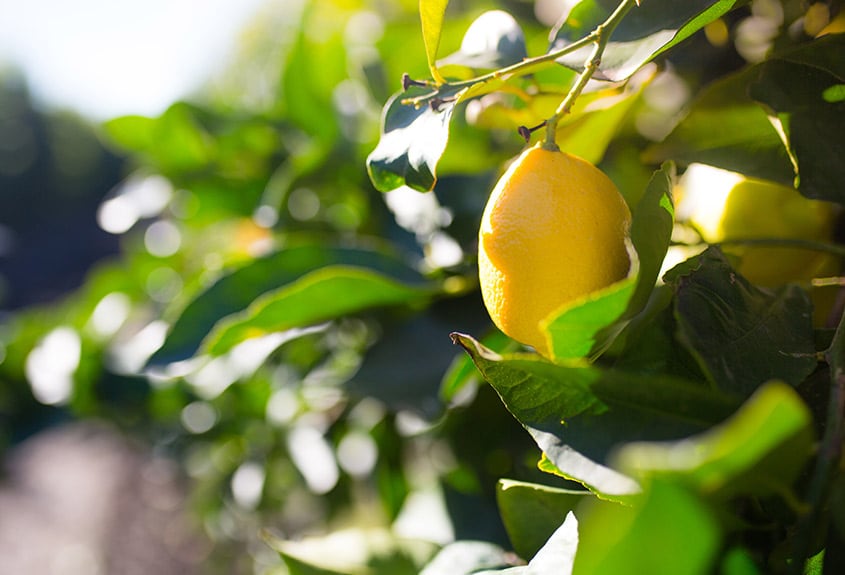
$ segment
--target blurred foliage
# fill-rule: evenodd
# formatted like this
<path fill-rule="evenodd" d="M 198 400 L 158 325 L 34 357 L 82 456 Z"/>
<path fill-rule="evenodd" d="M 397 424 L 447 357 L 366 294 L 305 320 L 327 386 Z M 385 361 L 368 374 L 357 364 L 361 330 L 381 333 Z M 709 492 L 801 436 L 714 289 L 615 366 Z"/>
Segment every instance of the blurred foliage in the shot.
<path fill-rule="evenodd" d="M 476 17 L 494 7 L 514 15 L 530 57 L 575 41 L 604 19 L 616 2 L 584 0 L 557 26 L 542 15 L 550 2 L 464 0 L 426 3 L 422 31 L 417 0 L 305 0 L 272 5 L 254 26 L 236 63 L 201 101 L 176 102 L 158 117 L 120 117 L 93 128 L 70 116 L 37 111 L 15 77 L 0 77 L 0 294 L 0 444 L 8 448 L 46 425 L 72 418 L 105 419 L 182 463 L 200 525 L 215 542 L 218 571 L 304 574 L 495 573 L 723 573 L 800 572 L 805 557 L 836 573 L 843 524 L 842 493 L 838 452 L 825 452 L 841 439 L 842 413 L 827 408 L 837 404 L 842 335 L 812 322 L 815 291 L 805 283 L 764 290 L 736 274 L 729 259 L 673 219 L 677 177 L 694 161 L 795 185 L 798 193 L 841 202 L 842 34 L 813 38 L 841 7 L 825 1 L 823 22 L 811 19 L 806 2 L 768 0 L 677 3 L 643 0 L 643 11 L 624 24 L 602 73 L 616 82 L 592 84 L 557 129 L 560 146 L 588 157 L 612 177 L 634 210 L 633 242 L 640 261 L 635 278 L 549 322 L 556 362 L 531 354 L 492 328 L 478 294 L 474 257 L 477 228 L 486 197 L 502 165 L 525 145 L 516 128 L 537 124 L 554 111 L 579 67 L 571 58 L 463 91 L 448 83 L 438 88 L 440 106 L 407 107 L 403 97 L 429 97 L 430 87 L 415 85 L 402 97 L 401 77 L 481 75 L 478 62 L 513 62 L 512 54 L 469 54 L 459 40 Z M 685 261 L 660 279 L 677 247 Z M 824 314 L 839 321 L 841 301 Z"/>

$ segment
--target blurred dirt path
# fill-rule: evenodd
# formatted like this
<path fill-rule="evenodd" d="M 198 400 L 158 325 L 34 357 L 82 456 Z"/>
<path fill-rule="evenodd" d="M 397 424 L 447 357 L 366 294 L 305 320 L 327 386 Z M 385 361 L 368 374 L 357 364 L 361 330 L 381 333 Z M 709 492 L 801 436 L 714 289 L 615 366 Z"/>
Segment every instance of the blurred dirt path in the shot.
<path fill-rule="evenodd" d="M 173 463 L 141 451 L 106 426 L 78 423 L 47 430 L 29 439 L 7 454 L 0 482 L 0 572 L 18 575 L 190 575 L 201 572 L 201 565 L 211 547 L 188 523 L 185 508 L 185 492 Z"/>

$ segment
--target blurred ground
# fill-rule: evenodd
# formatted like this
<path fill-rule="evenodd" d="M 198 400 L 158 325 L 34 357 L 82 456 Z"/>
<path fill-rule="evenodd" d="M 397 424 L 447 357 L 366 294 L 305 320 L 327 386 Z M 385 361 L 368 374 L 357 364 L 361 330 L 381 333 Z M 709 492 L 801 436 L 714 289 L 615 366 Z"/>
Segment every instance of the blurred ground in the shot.
<path fill-rule="evenodd" d="M 181 483 L 174 463 L 145 452 L 102 424 L 76 423 L 50 429 L 28 439 L 8 453 L 0 486 L 0 555 L 3 559 L 2 572 L 20 575 L 151 575 L 190 575 L 199 572 L 212 547 L 186 520 L 185 488 Z"/>

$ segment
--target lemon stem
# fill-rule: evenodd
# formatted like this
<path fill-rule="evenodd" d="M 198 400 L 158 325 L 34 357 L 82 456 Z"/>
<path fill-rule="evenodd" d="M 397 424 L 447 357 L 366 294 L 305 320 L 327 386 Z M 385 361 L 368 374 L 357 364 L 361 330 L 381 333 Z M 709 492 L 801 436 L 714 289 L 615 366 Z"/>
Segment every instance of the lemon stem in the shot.
<path fill-rule="evenodd" d="M 559 149 L 556 143 L 556 134 L 558 122 L 571 111 L 575 101 L 600 65 L 602 57 L 613 31 L 630 9 L 639 4 L 641 0 L 622 0 L 612 14 L 589 35 L 583 39 L 587 44 L 592 43 L 594 48 L 586 60 L 582 71 L 557 109 L 554 115 L 546 121 L 546 133 L 543 145 L 545 149 L 556 151 Z"/>

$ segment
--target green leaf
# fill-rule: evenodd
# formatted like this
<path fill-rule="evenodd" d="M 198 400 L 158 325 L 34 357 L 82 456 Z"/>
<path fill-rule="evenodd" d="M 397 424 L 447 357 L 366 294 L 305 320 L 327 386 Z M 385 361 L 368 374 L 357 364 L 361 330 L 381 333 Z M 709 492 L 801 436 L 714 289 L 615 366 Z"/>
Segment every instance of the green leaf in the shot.
<path fill-rule="evenodd" d="M 830 35 L 792 52 L 776 56 L 758 66 L 758 75 L 749 87 L 750 97 L 763 104 L 772 116 L 776 117 L 786 139 L 785 143 L 795 167 L 799 192 L 808 197 L 845 203 L 845 165 L 840 159 L 845 156 L 845 142 L 841 136 L 845 131 L 845 102 L 827 97 L 826 93 L 845 83 L 845 68 L 840 59 L 832 56 L 845 52 L 845 38 L 841 35 Z"/>
<path fill-rule="evenodd" d="M 517 354 L 501 356 L 483 347 L 469 336 L 453 333 L 453 340 L 468 352 L 485 379 L 493 386 L 510 412 L 529 432 L 545 455 L 564 477 L 577 481 L 602 496 L 616 498 L 629 496 L 639 490 L 636 482 L 606 465 L 608 454 L 620 444 L 640 439 L 657 440 L 677 439 L 698 432 L 727 417 L 736 406 L 736 401 L 711 390 L 673 378 L 629 374 L 580 363 L 553 364 L 533 354 Z"/>
<path fill-rule="evenodd" d="M 375 246 L 340 246 L 323 243 L 292 243 L 289 247 L 257 259 L 223 276 L 189 303 L 174 322 L 164 344 L 149 361 L 150 365 L 161 365 L 187 359 L 196 353 L 202 341 L 217 322 L 224 317 L 242 310 L 262 294 L 289 284 L 305 274 L 325 266 L 336 265 L 358 266 L 379 272 L 407 284 L 420 285 L 425 284 L 425 279 L 399 256 L 386 248 Z"/>
<path fill-rule="evenodd" d="M 525 575 L 571 575 L 573 571 L 573 566 L 579 542 L 579 525 L 575 516 L 571 511 L 567 513 L 565 521 L 555 531 L 544 545 L 530 561 L 525 571 Z"/>
<path fill-rule="evenodd" d="M 607 288 L 591 294 L 586 300 L 582 301 L 540 324 L 546 334 L 550 352 L 554 361 L 561 361 L 594 356 L 603 351 L 610 339 L 617 334 L 619 330 L 608 330 L 626 311 L 636 286 L 636 275 L 614 284 Z"/>
<path fill-rule="evenodd" d="M 352 528 L 333 532 L 324 537 L 311 537 L 294 541 L 284 540 L 265 534 L 264 538 L 271 547 L 279 553 L 292 575 L 418 575 L 421 567 L 433 554 L 433 545 L 422 541 L 400 539 L 387 529 L 375 528 Z"/>
<path fill-rule="evenodd" d="M 129 116 L 109 121 L 104 125 L 107 133 L 117 145 L 143 156 L 165 175 L 179 174 L 200 169 L 207 165 L 214 156 L 213 141 L 198 120 L 195 108 L 185 103 L 176 103 L 171 106 L 158 118 L 153 119 L 136 116 Z"/>
<path fill-rule="evenodd" d="M 632 317 L 641 311 L 645 305 L 654 287 L 671 238 L 674 211 L 671 195 L 674 178 L 674 170 L 672 164 L 667 164 L 654 174 L 632 217 L 631 238 L 635 254 L 632 254 L 632 270 L 627 279 L 618 282 L 548 319 L 543 324 L 553 358 L 557 361 L 599 355 L 625 325 L 618 320 Z"/>
<path fill-rule="evenodd" d="M 655 288 L 645 309 L 629 323 L 614 343 L 614 347 L 609 353 L 613 358 L 615 367 L 624 371 L 630 371 L 643 374 L 650 373 L 663 374 L 706 384 L 707 380 L 696 360 L 685 347 L 677 341 L 677 323 L 674 315 L 673 302 L 674 295 L 671 288 L 665 284 Z"/>
<path fill-rule="evenodd" d="M 478 571 L 473 571 L 474 575 L 571 575 L 579 538 L 578 527 L 578 521 L 571 512 L 566 515 L 565 521 L 554 532 L 526 566 L 515 567 L 503 569 Z"/>
<path fill-rule="evenodd" d="M 153 146 L 155 119 L 136 115 L 131 115 L 111 119 L 103 124 L 106 133 L 112 142 L 124 150 L 135 152 L 143 152 L 148 150 Z"/>
<path fill-rule="evenodd" d="M 746 550 L 735 546 L 726 553 L 722 562 L 721 571 L 722 575 L 760 575 L 760 571 L 752 558 Z"/>
<path fill-rule="evenodd" d="M 514 550 L 523 558 L 533 557 L 560 525 L 562 519 L 588 496 L 591 492 L 570 490 L 506 479 L 501 479 L 497 487 L 497 500 L 501 516 Z"/>
<path fill-rule="evenodd" d="M 491 543 L 479 541 L 457 541 L 443 547 L 419 575 L 469 575 L 492 569 L 506 567 L 509 563 L 509 554 L 498 546 Z"/>
<path fill-rule="evenodd" d="M 407 185 L 419 191 L 430 191 L 436 183 L 436 166 L 447 146 L 449 134 L 449 123 L 457 100 L 450 100 L 434 105 L 429 101 L 416 105 L 405 100 L 427 95 L 432 91 L 419 87 L 412 86 L 407 90 L 393 96 L 385 106 L 379 143 L 367 158 L 367 168 L 373 184 L 380 191 L 385 192 Z M 459 93 L 453 91 L 438 97 L 457 98 Z"/>
<path fill-rule="evenodd" d="M 286 59 L 281 85 L 286 116 L 306 133 L 313 136 L 325 146 L 333 145 L 340 132 L 336 110 L 332 97 L 338 84 L 348 77 L 343 36 L 339 34 L 320 35 L 319 41 L 309 31 L 316 27 L 329 28 L 320 20 L 325 16 L 319 11 L 317 2 L 306 2 L 295 40 Z"/>
<path fill-rule="evenodd" d="M 792 165 L 782 141 L 763 108 L 748 97 L 749 86 L 757 74 L 756 68 L 750 68 L 734 74 L 727 76 L 706 87 L 692 103 L 686 116 L 664 141 L 646 149 L 645 160 L 651 162 L 673 160 L 683 165 L 698 162 L 741 173 L 747 176 L 770 180 L 791 186 L 794 176 Z"/>
<path fill-rule="evenodd" d="M 580 516 L 580 545 L 575 560 L 574 575 L 639 575 L 647 573 L 663 573 L 675 575 L 695 575 L 711 572 L 721 537 L 718 524 L 708 508 L 693 494 L 683 487 L 667 481 L 655 480 L 630 506 L 594 501 Z"/>
<path fill-rule="evenodd" d="M 688 0 L 684 2 L 673 0 L 648 0 L 630 10 L 614 31 L 611 40 L 604 53 L 595 78 L 618 81 L 628 78 L 643 65 L 743 2 L 739 0 Z M 572 9 L 568 16 L 553 32 L 553 39 L 550 51 L 558 50 L 590 34 L 599 24 L 603 23 L 619 4 L 618 0 L 583 0 Z M 561 64 L 576 70 L 581 70 L 593 47 L 588 46 L 558 59 Z"/>
<path fill-rule="evenodd" d="M 438 71 L 436 62 L 441 36 L 445 13 L 448 4 L 448 0 L 420 0 L 419 4 L 422 32 L 428 64 L 432 76 L 438 83 L 443 82 L 443 78 Z"/>
<path fill-rule="evenodd" d="M 473 21 L 464 35 L 460 49 L 437 62 L 440 72 L 447 75 L 459 74 L 469 77 L 473 69 L 488 70 L 502 68 L 519 62 L 527 57 L 527 52 L 524 34 L 518 22 L 508 13 L 502 10 L 491 10 L 483 13 Z"/>
<path fill-rule="evenodd" d="M 631 229 L 631 239 L 639 259 L 639 269 L 636 288 L 627 311 L 628 317 L 638 313 L 644 308 L 650 297 L 655 285 L 669 246 L 674 225 L 674 207 L 672 193 L 675 182 L 675 169 L 673 164 L 667 162 L 653 174 L 642 197 L 633 210 Z"/>
<path fill-rule="evenodd" d="M 393 279 L 365 268 L 335 265 L 323 268 L 309 273 L 283 287 L 265 294 L 254 300 L 244 312 L 223 320 L 216 325 L 202 345 L 212 355 L 221 355 L 242 341 L 255 337 L 299 327 L 304 327 L 371 308 L 398 305 L 410 305 L 428 300 L 436 292 L 432 286 L 423 287 L 404 284 Z"/>
<path fill-rule="evenodd" d="M 770 382 L 763 386 L 728 420 L 700 435 L 669 443 L 630 443 L 621 448 L 614 461 L 619 468 L 637 478 L 661 477 L 685 484 L 697 491 L 710 494 L 718 493 L 723 499 L 745 493 L 760 496 L 782 493 L 788 489 L 804 467 L 813 450 L 812 415 L 796 391 L 782 382 Z"/>
<path fill-rule="evenodd" d="M 734 271 L 719 250 L 711 247 L 702 254 L 673 269 L 666 275 L 666 279 L 675 289 L 675 313 L 679 330 L 678 337 L 697 360 L 714 385 L 726 392 L 748 395 L 769 379 L 780 379 L 792 385 L 799 385 L 817 366 L 812 321 L 812 304 L 807 294 L 796 285 L 788 285 L 771 292 L 755 287 Z"/>

